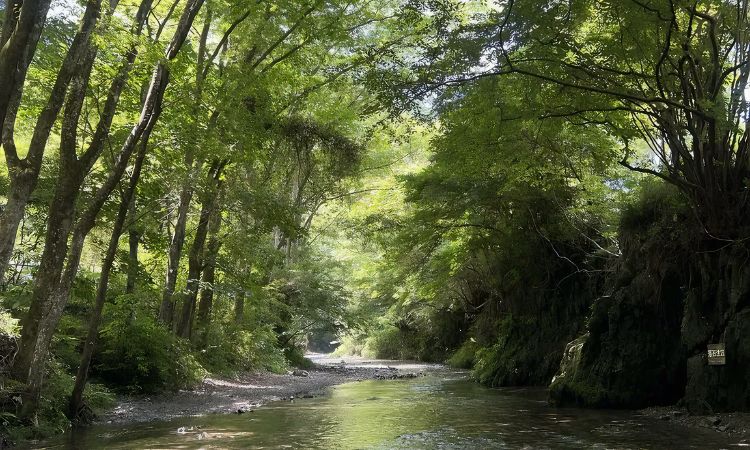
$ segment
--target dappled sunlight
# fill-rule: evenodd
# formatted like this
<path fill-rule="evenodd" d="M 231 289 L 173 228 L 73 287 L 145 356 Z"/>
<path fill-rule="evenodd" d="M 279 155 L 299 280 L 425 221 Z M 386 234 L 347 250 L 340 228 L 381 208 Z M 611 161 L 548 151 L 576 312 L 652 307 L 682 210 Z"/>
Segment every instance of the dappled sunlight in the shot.
<path fill-rule="evenodd" d="M 750 440 L 750 0 L 0 0 L 0 448 L 46 444 L 76 448 L 659 448 L 739 445 Z"/>
<path fill-rule="evenodd" d="M 346 449 L 441 448 L 445 447 L 476 448 L 633 448 L 672 449 L 674 442 L 680 442 L 680 448 L 701 448 L 726 446 L 736 442 L 707 430 L 695 430 L 625 411 L 597 411 L 553 408 L 538 400 L 546 394 L 538 388 L 521 391 L 484 389 L 464 379 L 447 379 L 438 373 L 427 377 L 403 381 L 367 381 L 336 386 L 326 397 L 271 403 L 251 413 L 176 419 L 168 422 L 155 422 L 146 426 L 118 426 L 115 433 L 105 425 L 78 432 L 75 441 L 81 447 L 92 445 L 114 448 L 195 448 L 205 444 L 222 448 L 337 448 Z"/>

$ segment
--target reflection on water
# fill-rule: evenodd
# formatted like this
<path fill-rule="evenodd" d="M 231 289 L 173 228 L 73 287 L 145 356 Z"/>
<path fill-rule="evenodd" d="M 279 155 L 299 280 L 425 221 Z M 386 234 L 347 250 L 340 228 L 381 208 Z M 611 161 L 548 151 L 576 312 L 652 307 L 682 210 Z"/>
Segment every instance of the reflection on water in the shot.
<path fill-rule="evenodd" d="M 647 418 L 625 411 L 599 411 L 551 407 L 547 405 L 544 391 L 536 389 L 488 389 L 467 381 L 462 375 L 446 373 L 417 379 L 390 381 L 366 381 L 338 386 L 326 397 L 273 403 L 244 415 L 218 415 L 128 426 L 101 426 L 75 432 L 59 440 L 53 447 L 90 449 L 95 448 L 249 448 L 392 449 L 449 449 L 564 448 L 568 449 L 651 448 L 731 448 L 731 439 L 712 431 L 687 429 L 675 424 Z"/>

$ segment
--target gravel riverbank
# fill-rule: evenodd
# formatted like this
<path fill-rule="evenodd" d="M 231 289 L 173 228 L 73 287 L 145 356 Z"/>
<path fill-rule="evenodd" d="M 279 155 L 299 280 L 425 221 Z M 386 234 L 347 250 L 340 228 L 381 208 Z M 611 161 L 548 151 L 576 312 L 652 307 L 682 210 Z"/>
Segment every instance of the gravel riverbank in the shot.
<path fill-rule="evenodd" d="M 718 413 L 710 415 L 690 415 L 685 408 L 674 406 L 666 407 L 653 407 L 644 409 L 639 412 L 645 415 L 661 420 L 677 423 L 688 427 L 710 429 L 736 437 L 742 446 L 750 446 L 750 413 L 743 413 L 739 412 L 731 413 Z"/>
<path fill-rule="evenodd" d="M 309 370 L 290 372 L 286 374 L 261 373 L 245 374 L 234 379 L 207 377 L 197 389 L 144 397 L 123 397 L 119 399 L 116 407 L 99 418 L 98 423 L 127 423 L 165 420 L 177 417 L 209 414 L 246 412 L 272 401 L 322 395 L 328 387 L 348 382 L 369 379 L 390 379 L 416 377 L 440 369 L 444 366 L 412 362 L 380 360 L 368 360 L 354 357 L 332 358 L 327 355 L 314 354 L 309 356 L 315 364 L 315 368 Z"/>

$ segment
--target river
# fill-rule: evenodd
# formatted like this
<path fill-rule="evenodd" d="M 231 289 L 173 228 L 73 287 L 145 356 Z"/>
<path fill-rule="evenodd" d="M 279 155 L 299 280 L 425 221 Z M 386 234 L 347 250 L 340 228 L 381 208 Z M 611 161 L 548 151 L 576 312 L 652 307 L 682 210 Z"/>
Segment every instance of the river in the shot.
<path fill-rule="evenodd" d="M 403 380 L 371 380 L 338 385 L 323 397 L 273 402 L 246 414 L 210 415 L 131 425 L 101 425 L 69 433 L 50 443 L 47 448 L 106 449 L 151 448 L 155 449 L 230 448 L 255 449 L 284 448 L 326 449 L 490 449 L 522 448 L 537 449 L 641 449 L 734 448 L 731 437 L 706 429 L 693 429 L 643 416 L 631 411 L 608 411 L 550 407 L 547 403 L 545 390 L 539 389 L 489 389 L 469 381 L 464 373 L 445 370 L 418 378 Z"/>

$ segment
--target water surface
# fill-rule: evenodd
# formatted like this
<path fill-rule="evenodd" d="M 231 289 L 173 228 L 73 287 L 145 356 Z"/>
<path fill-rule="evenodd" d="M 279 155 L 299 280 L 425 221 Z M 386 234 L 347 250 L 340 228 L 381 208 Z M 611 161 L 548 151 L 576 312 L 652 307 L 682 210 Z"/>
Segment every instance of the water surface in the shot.
<path fill-rule="evenodd" d="M 711 430 L 691 429 L 626 411 L 599 411 L 570 408 L 555 408 L 547 405 L 545 391 L 540 389 L 489 389 L 468 381 L 462 373 L 446 372 L 409 380 L 363 381 L 337 386 L 325 397 L 274 402 L 251 413 L 184 418 L 156 423 L 95 427 L 70 433 L 52 444 L 51 448 L 110 449 L 146 448 L 161 449 L 225 448 L 261 449 L 278 448 L 334 449 L 495 449 L 518 448 L 549 449 L 621 449 L 730 448 L 734 446 L 731 438 Z"/>

